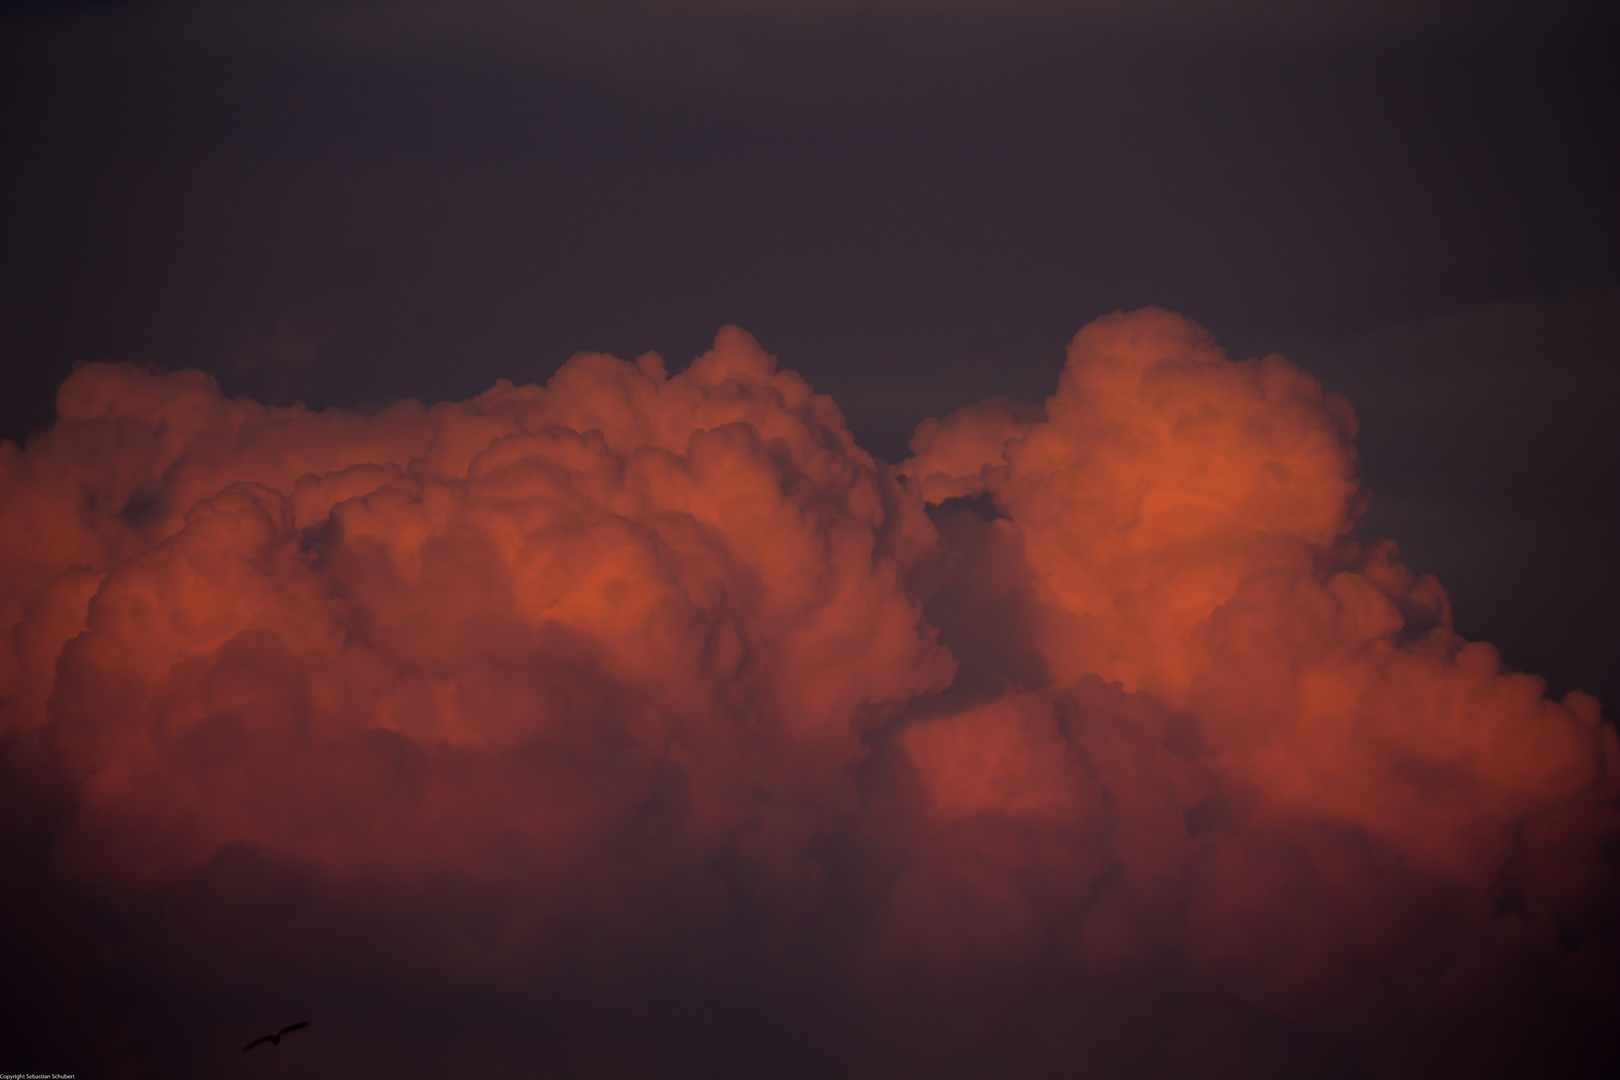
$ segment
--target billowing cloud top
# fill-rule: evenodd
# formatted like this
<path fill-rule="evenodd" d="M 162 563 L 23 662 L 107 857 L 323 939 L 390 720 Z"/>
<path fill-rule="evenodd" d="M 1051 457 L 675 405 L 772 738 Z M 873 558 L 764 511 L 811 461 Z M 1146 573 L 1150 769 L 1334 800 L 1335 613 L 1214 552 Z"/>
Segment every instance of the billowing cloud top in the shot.
<path fill-rule="evenodd" d="M 993 400 L 921 425 L 909 460 L 891 469 L 857 447 L 836 408 L 735 329 L 673 377 L 657 357 L 576 356 L 544 387 L 501 384 L 467 403 L 316 413 L 224 398 L 206 377 L 89 365 L 61 387 L 58 424 L 26 448 L 0 447 L 0 696 L 9 767 L 55 778 L 50 873 L 125 910 L 182 909 L 208 894 L 207 916 L 164 931 L 192 985 L 229 985 L 234 939 L 265 913 L 204 888 L 244 858 L 305 889 L 303 914 L 281 928 L 288 981 L 373 977 L 334 928 L 358 887 L 387 915 L 420 978 L 556 988 L 568 954 L 593 971 L 590 994 L 604 1014 L 654 994 L 648 963 L 704 998 L 775 1003 L 774 1042 L 747 1066 L 767 1068 L 817 1024 L 826 1068 L 976 1069 L 995 1045 L 1003 1073 L 1038 1072 L 1053 1060 L 1127 1075 L 1347 1054 L 1381 1072 L 1541 1052 L 1556 1022 L 1612 1000 L 1615 812 L 1620 746 L 1590 695 L 1547 700 L 1536 677 L 1502 671 L 1492 647 L 1458 638 L 1440 585 L 1401 567 L 1390 544 L 1357 541 L 1352 409 L 1280 357 L 1234 362 L 1186 319 L 1153 309 L 1098 320 L 1075 336 L 1055 394 L 1040 407 Z M 636 1050 L 631 1063 L 656 1075 L 716 1072 L 718 1030 Z M 1490 1018 L 1489 1036 L 1462 1038 L 1466 1018 Z M 488 898 L 444 914 L 443 894 Z"/>

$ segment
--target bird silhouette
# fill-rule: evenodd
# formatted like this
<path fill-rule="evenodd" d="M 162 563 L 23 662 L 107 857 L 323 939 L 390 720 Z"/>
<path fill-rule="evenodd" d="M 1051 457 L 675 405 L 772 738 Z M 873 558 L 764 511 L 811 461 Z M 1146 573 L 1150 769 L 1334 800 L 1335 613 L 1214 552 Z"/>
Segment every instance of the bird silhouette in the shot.
<path fill-rule="evenodd" d="M 243 1049 L 244 1053 L 263 1043 L 269 1043 L 273 1045 L 279 1045 L 281 1037 L 293 1031 L 309 1026 L 310 1021 L 302 1021 L 282 1028 L 276 1033 L 262 1036 L 246 1045 Z"/>

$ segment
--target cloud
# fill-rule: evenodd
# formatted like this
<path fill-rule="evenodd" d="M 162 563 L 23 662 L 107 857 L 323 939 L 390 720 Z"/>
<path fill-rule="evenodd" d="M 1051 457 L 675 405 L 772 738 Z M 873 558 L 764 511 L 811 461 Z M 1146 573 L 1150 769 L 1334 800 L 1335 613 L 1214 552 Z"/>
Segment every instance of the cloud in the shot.
<path fill-rule="evenodd" d="M 988 953 L 1057 947 L 1078 970 L 1146 969 L 1168 953 L 1192 986 L 1227 988 L 1275 1013 L 1392 1034 L 1368 979 L 1428 1008 L 1464 1010 L 1460 971 L 1499 962 L 1549 934 L 1611 885 L 1604 859 L 1620 755 L 1595 699 L 1577 692 L 1550 702 L 1537 678 L 1502 672 L 1493 648 L 1456 637 L 1440 585 L 1393 562 L 1391 546 L 1352 539 L 1358 508 L 1350 407 L 1279 357 L 1232 363 L 1196 325 L 1151 309 L 1097 321 L 1076 336 L 1057 392 L 1038 419 L 990 402 L 923 425 L 900 472 L 942 506 L 941 534 L 964 560 L 963 586 L 942 590 L 930 611 L 951 648 L 982 654 L 987 645 L 962 607 L 1019 612 L 1025 655 L 1000 666 L 1013 686 L 988 703 L 911 727 L 898 739 L 918 774 L 936 825 L 906 897 L 926 910 L 929 942 L 981 934 L 974 946 Z M 1045 892 L 1045 904 L 1011 924 L 961 918 L 961 911 L 1005 913 Z M 1362 1043 L 1377 1070 L 1396 1069 L 1413 1046 L 1379 1047 Z M 1414 933 L 1424 937 L 1425 963 L 1408 965 Z"/>
<path fill-rule="evenodd" d="M 576 356 L 545 387 L 499 384 L 470 402 L 321 413 L 224 398 L 207 377 L 93 364 L 61 387 L 58 424 L 25 448 L 0 447 L 0 661 L 4 762 L 29 842 L 7 858 L 99 914 L 62 940 L 135 942 L 115 970 L 155 980 L 172 1000 L 208 995 L 221 1031 L 263 1005 L 266 984 L 291 1001 L 326 995 L 455 1013 L 432 1031 L 353 1010 L 344 1046 L 376 1049 L 402 1074 L 430 1075 L 479 1045 L 492 1073 L 712 1075 L 808 1072 L 1196 1074 L 1314 1070 L 1443 1071 L 1613 1053 L 1589 1019 L 1613 1005 L 1616 805 L 1620 743 L 1588 694 L 1549 700 L 1534 676 L 1503 672 L 1491 646 L 1458 638 L 1441 585 L 1400 566 L 1389 544 L 1359 541 L 1353 410 L 1283 358 L 1230 361 L 1203 329 L 1153 308 L 1097 320 L 1074 337 L 1055 394 L 1039 407 L 992 400 L 920 426 L 910 459 L 891 469 L 856 446 L 836 408 L 734 327 L 673 376 L 658 357 Z M 106 1062 L 208 1073 L 206 1053 L 111 1037 L 95 1045 Z M 41 920 L 45 894 L 23 890 L 4 909 L 13 925 Z M 313 1072 L 345 1069 L 337 1038 Z"/>

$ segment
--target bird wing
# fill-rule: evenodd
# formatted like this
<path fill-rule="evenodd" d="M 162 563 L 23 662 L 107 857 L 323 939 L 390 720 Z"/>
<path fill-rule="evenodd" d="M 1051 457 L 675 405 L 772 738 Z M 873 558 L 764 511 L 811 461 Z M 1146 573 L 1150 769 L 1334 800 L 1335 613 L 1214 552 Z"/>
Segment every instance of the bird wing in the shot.
<path fill-rule="evenodd" d="M 285 1027 L 278 1032 L 278 1037 L 292 1031 L 307 1027 L 311 1023 L 308 1021 L 301 1021 Z"/>
<path fill-rule="evenodd" d="M 243 1049 L 244 1053 L 263 1043 L 271 1042 L 273 1037 L 269 1035 L 265 1035 L 255 1040 L 246 1045 Z"/>

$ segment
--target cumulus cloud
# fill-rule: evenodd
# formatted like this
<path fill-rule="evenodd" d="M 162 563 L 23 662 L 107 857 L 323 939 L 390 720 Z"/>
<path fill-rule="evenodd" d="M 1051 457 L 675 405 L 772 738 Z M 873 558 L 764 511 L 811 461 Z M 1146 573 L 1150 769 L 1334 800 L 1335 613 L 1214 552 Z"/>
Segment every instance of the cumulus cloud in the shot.
<path fill-rule="evenodd" d="M 1100 319 L 1075 336 L 1054 395 L 1040 406 L 992 400 L 921 425 L 909 460 L 891 468 L 857 447 L 836 407 L 733 327 L 677 375 L 657 357 L 576 356 L 545 387 L 499 384 L 470 402 L 321 413 L 224 398 L 207 377 L 90 365 L 61 387 L 58 424 L 24 448 L 0 445 L 0 722 L 17 813 L 43 839 L 14 859 L 148 942 L 173 994 L 208 988 L 247 1010 L 244 970 L 268 971 L 287 992 L 343 985 L 362 995 L 483 993 L 571 1019 L 567 1038 L 516 1020 L 492 1034 L 468 1020 L 390 1067 L 428 1075 L 476 1041 L 493 1073 L 685 1075 L 815 1073 L 1164 1075 L 1494 1069 L 1609 1050 L 1585 1020 L 1613 1004 L 1617 741 L 1590 695 L 1550 700 L 1534 676 L 1503 672 L 1491 647 L 1456 636 L 1442 587 L 1401 567 L 1392 544 L 1358 539 L 1353 410 L 1283 358 L 1231 361 L 1199 326 L 1154 309 Z M 102 1048 L 106 1060 L 209 1066 L 138 1041 Z M 383 1035 L 356 1020 L 355 1047 Z"/>
<path fill-rule="evenodd" d="M 1553 940 L 1605 889 L 1619 755 L 1596 700 L 1577 691 L 1554 703 L 1534 676 L 1504 673 L 1491 646 L 1458 638 L 1440 585 L 1401 568 L 1390 545 L 1352 539 L 1357 503 L 1350 408 L 1279 357 L 1231 363 L 1200 328 L 1160 310 L 1099 319 L 1075 337 L 1058 389 L 1037 421 L 999 405 L 976 406 L 922 427 L 900 472 L 947 508 L 940 529 L 983 577 L 944 589 L 935 603 L 947 644 L 982 656 L 987 642 L 959 606 L 995 605 L 1035 628 L 1000 667 L 1012 686 L 988 704 L 908 729 L 900 738 L 945 831 L 964 819 L 1021 824 L 1016 836 L 963 837 L 944 855 L 952 887 L 933 881 L 917 895 L 936 899 L 964 889 L 974 909 L 1004 909 L 1015 866 L 1064 867 L 1069 894 L 1042 911 L 1047 931 L 1063 934 L 1079 968 L 1147 962 L 1168 947 L 1195 984 L 1231 987 L 1274 1010 L 1331 1026 L 1381 1006 L 1366 984 L 1376 971 L 1387 991 L 1438 1008 L 1469 966 Z M 964 498 L 983 494 L 993 502 L 990 514 Z M 1416 937 L 1429 956 L 1411 961 Z"/>

